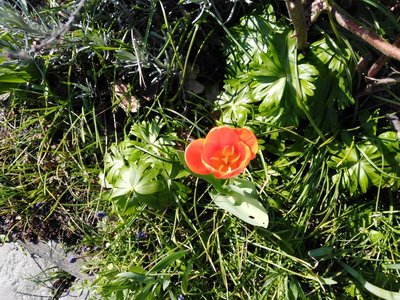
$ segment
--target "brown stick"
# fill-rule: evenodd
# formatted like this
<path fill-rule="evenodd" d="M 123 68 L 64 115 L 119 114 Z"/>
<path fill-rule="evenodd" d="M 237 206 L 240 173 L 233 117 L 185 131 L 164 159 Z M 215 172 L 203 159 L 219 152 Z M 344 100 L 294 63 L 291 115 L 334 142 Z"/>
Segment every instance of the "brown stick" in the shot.
<path fill-rule="evenodd" d="M 368 77 L 375 77 L 376 75 L 385 64 L 390 58 L 385 55 L 382 55 L 373 63 L 369 70 L 367 74 Z M 400 36 L 398 35 L 393 43 L 394 46 L 399 47 L 400 45 Z"/>
<path fill-rule="evenodd" d="M 392 85 L 399 84 L 400 82 L 400 77 L 394 77 L 390 78 L 386 78 L 380 79 L 368 78 L 366 79 L 373 80 L 374 80 L 374 83 L 367 85 L 365 89 L 356 93 L 354 96 L 356 98 L 360 98 L 360 97 L 376 93 L 382 91 L 386 90 Z"/>
<path fill-rule="evenodd" d="M 301 0 L 285 0 L 287 9 L 290 17 L 292 21 L 294 27 L 297 40 L 297 48 L 300 50 L 306 49 L 308 45 L 307 42 L 307 28 L 305 16 L 304 11 L 304 9 L 302 5 Z"/>
<path fill-rule="evenodd" d="M 335 5 L 335 6 L 330 8 L 332 14 L 335 18 L 339 25 L 348 30 L 355 35 L 359 37 L 372 46 L 387 56 L 395 59 L 400 61 L 400 48 L 396 47 L 377 35 L 369 28 L 357 22 L 351 18 L 341 9 Z"/>
<path fill-rule="evenodd" d="M 334 17 L 338 24 L 363 40 L 369 44 L 373 47 L 381 52 L 386 56 L 400 61 L 400 49 L 394 45 L 392 45 L 384 39 L 376 35 L 371 29 L 352 19 L 348 14 L 335 4 L 328 6 L 325 0 L 314 0 L 312 4 L 311 22 L 314 23 L 322 12 L 329 10 Z"/>
<path fill-rule="evenodd" d="M 65 32 L 69 31 L 70 27 L 72 23 L 75 19 L 78 14 L 85 3 L 86 0 L 80 0 L 75 9 L 71 14 L 65 24 L 63 24 L 58 32 L 54 32 L 48 39 L 42 40 L 40 44 L 32 46 L 30 52 L 36 52 L 42 50 L 43 48 L 50 47 L 52 43 L 60 39 Z"/>

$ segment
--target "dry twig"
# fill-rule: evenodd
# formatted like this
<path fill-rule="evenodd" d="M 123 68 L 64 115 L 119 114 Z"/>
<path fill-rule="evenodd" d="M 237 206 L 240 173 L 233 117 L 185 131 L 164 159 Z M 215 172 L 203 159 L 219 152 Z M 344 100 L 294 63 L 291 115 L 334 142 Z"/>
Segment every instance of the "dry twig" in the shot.
<path fill-rule="evenodd" d="M 373 47 L 388 57 L 393 58 L 400 61 L 400 49 L 394 45 L 390 44 L 389 42 L 375 34 L 373 30 L 362 24 L 352 18 L 343 10 L 335 4 L 331 4 L 328 6 L 324 0 L 315 0 L 312 5 L 312 10 L 311 21 L 315 22 L 321 12 L 329 10 L 334 18 L 338 24 L 360 38 Z"/>

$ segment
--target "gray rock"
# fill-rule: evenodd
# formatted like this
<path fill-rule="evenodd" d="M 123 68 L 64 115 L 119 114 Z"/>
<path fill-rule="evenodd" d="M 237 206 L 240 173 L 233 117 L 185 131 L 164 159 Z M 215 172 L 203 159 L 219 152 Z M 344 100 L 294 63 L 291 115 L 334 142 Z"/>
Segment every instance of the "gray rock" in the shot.
<path fill-rule="evenodd" d="M 58 270 L 62 270 L 67 272 L 81 280 L 89 280 L 92 278 L 78 271 L 81 265 L 78 261 L 73 264 L 68 263 L 68 254 L 63 251 L 61 246 L 55 243 L 51 243 L 47 244 L 43 243 L 36 244 L 28 243 L 5 243 L 0 245 L 0 300 L 29 300 L 54 299 L 52 293 L 53 289 L 48 278 L 51 278 L 51 274 Z M 74 299 L 79 300 L 88 299 L 88 291 L 70 291 L 57 299 L 69 300 Z"/>

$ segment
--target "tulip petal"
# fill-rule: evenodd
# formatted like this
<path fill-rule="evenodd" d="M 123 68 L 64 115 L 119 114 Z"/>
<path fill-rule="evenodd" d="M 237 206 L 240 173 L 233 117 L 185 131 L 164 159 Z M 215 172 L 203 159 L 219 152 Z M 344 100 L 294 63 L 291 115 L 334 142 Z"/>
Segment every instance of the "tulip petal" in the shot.
<path fill-rule="evenodd" d="M 251 158 L 249 159 L 253 159 L 255 156 L 258 150 L 258 142 L 256 137 L 253 132 L 248 129 L 244 128 L 236 128 L 235 130 L 237 135 L 238 135 L 240 140 L 246 144 L 250 149 L 251 153 Z"/>
<path fill-rule="evenodd" d="M 215 178 L 226 179 L 239 175 L 249 164 L 250 160 L 254 158 L 258 150 L 258 142 L 256 136 L 248 129 L 243 128 L 239 129 L 226 126 L 219 126 L 210 130 L 205 139 L 199 139 L 189 144 L 185 151 L 185 161 L 192 172 L 202 175 L 213 174 Z"/>
<path fill-rule="evenodd" d="M 238 136 L 235 132 L 234 129 L 227 126 L 221 126 L 219 127 L 213 127 L 207 135 L 204 142 L 204 146 L 202 158 L 206 165 L 211 166 L 215 168 L 214 164 L 212 163 L 211 158 L 216 156 L 227 146 L 233 146 L 237 145 L 240 141 Z"/>
<path fill-rule="evenodd" d="M 218 126 L 220 127 L 215 127 L 212 129 L 210 131 L 207 135 L 205 140 L 205 144 L 212 144 L 221 149 L 225 146 L 228 145 L 232 145 L 236 144 L 239 140 L 239 138 L 237 134 L 235 134 L 235 129 L 227 126 Z"/>
<path fill-rule="evenodd" d="M 201 160 L 203 150 L 204 148 L 204 139 L 197 139 L 189 144 L 185 150 L 185 160 L 187 165 L 192 172 L 198 174 L 202 175 L 206 175 L 211 173 L 209 169 L 204 165 L 202 159 Z"/>

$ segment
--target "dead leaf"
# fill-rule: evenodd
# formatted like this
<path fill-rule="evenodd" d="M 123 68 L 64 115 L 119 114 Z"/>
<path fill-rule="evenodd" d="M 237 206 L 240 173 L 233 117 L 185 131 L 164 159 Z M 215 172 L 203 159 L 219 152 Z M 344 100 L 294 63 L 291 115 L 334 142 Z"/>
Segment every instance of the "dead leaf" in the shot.
<path fill-rule="evenodd" d="M 136 113 L 140 107 L 139 100 L 136 96 L 132 95 L 131 94 L 131 90 L 129 84 L 127 84 L 117 82 L 117 83 L 113 84 L 115 97 L 119 103 L 118 106 L 123 109 L 126 113 Z"/>

